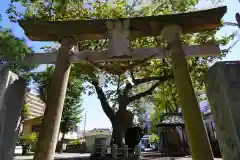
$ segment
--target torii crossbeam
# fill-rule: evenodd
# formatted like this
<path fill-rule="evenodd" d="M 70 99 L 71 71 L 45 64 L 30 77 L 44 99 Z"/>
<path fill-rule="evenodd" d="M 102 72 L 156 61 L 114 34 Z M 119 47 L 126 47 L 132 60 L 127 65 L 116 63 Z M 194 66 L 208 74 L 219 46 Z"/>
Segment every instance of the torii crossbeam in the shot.
<path fill-rule="evenodd" d="M 180 40 L 180 33 L 192 33 L 213 30 L 220 26 L 221 20 L 227 9 L 226 6 L 212 9 L 194 12 L 179 14 L 121 19 L 84 20 L 74 21 L 60 21 L 56 22 L 32 20 L 22 20 L 18 22 L 24 30 L 26 34 L 31 40 L 42 41 L 59 41 L 61 46 L 58 54 L 52 59 L 56 65 L 54 74 L 50 88 L 51 93 L 48 94 L 47 105 L 37 145 L 37 149 L 35 153 L 34 160 L 53 160 L 54 156 L 61 117 L 67 84 L 70 71 L 70 63 L 82 56 L 78 54 L 71 56 L 70 51 L 77 42 L 77 40 L 92 40 L 109 38 L 109 49 L 106 53 L 106 58 L 112 57 L 116 60 L 122 56 L 134 57 L 133 51 L 129 46 L 130 41 L 140 37 L 153 36 L 161 36 L 168 41 L 170 57 L 171 57 L 175 81 L 178 89 L 180 100 L 186 126 L 191 153 L 194 160 L 213 160 L 213 156 L 206 132 L 204 126 L 199 108 L 187 67 L 187 63 L 185 59 L 186 54 L 192 55 L 194 52 L 187 52 Z M 215 53 L 220 54 L 220 50 L 215 47 Z M 141 51 L 135 53 L 140 55 Z M 199 47 L 204 49 L 204 46 Z M 101 61 L 105 58 L 104 56 Z"/>
<path fill-rule="evenodd" d="M 138 48 L 133 50 L 132 56 L 131 58 L 127 57 L 127 58 L 113 58 L 106 53 L 109 51 L 100 51 L 102 52 L 96 51 L 88 51 L 76 52 L 71 55 L 70 54 L 70 59 L 71 63 L 76 63 L 82 61 L 86 61 L 87 59 L 92 61 L 99 62 L 123 61 L 132 60 L 141 60 L 149 57 L 149 55 L 154 55 L 153 58 L 160 59 L 170 55 L 169 51 L 167 49 L 159 47 L 154 47 L 152 48 Z M 219 46 L 217 45 L 193 45 L 189 46 L 187 45 L 183 46 L 184 52 L 186 57 L 194 57 L 199 56 L 203 57 L 208 56 L 219 56 L 220 50 Z M 46 53 L 36 53 L 28 56 L 21 62 L 28 64 L 30 63 L 35 64 L 55 64 L 57 59 L 58 53 L 58 52 L 48 52 Z"/>

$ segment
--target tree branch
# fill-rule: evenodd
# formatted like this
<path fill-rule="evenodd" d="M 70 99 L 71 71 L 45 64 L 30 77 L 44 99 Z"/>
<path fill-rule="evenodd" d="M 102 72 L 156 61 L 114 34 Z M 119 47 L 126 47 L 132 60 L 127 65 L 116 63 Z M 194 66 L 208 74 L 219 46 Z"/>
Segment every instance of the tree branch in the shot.
<path fill-rule="evenodd" d="M 101 87 L 99 87 L 97 82 L 92 82 L 93 86 L 94 86 L 98 96 L 99 101 L 100 100 L 102 108 L 104 112 L 110 120 L 111 122 L 113 119 L 113 117 L 115 114 L 114 110 L 111 108 L 103 91 Z"/>
<path fill-rule="evenodd" d="M 143 92 L 131 97 L 128 97 L 129 102 L 131 102 L 141 98 L 142 97 L 146 96 L 152 93 L 157 86 L 174 77 L 172 76 L 174 75 L 170 75 L 166 76 L 156 77 L 151 77 L 140 79 L 136 79 L 137 83 L 138 81 L 137 85 L 141 83 L 144 83 L 155 80 L 158 80 L 158 82 L 157 82 L 153 85 L 147 90 L 144 92 Z"/>
<path fill-rule="evenodd" d="M 135 77 L 132 69 L 130 72 L 131 77 L 134 83 L 135 80 Z"/>
<path fill-rule="evenodd" d="M 171 89 L 171 95 L 174 102 L 176 108 L 178 107 L 177 100 L 173 94 L 172 90 Z M 179 109 L 177 109 L 177 110 L 178 110 Z"/>
<path fill-rule="evenodd" d="M 127 95 L 129 91 L 130 90 L 131 90 L 133 86 L 132 85 L 131 83 L 127 83 L 123 91 L 123 95 L 127 96 Z"/>
<path fill-rule="evenodd" d="M 173 78 L 173 75 L 169 75 L 165 76 L 155 76 L 138 79 L 135 79 L 133 80 L 134 84 L 134 86 L 129 83 L 127 83 L 124 89 L 123 94 L 123 95 L 127 97 L 129 90 L 131 90 L 133 87 L 143 83 L 145 83 L 156 80 L 165 82 L 165 81 Z"/>
<path fill-rule="evenodd" d="M 173 78 L 173 75 L 168 75 L 164 76 L 156 76 L 148 77 L 140 79 L 135 79 L 134 84 L 137 85 L 144 83 L 145 83 L 156 80 L 160 81 L 164 81 L 165 83 L 165 81 Z"/>
<path fill-rule="evenodd" d="M 118 75 L 118 79 L 117 86 L 116 94 L 117 96 L 120 92 L 120 75 Z"/>
<path fill-rule="evenodd" d="M 146 96 L 152 93 L 156 87 L 162 83 L 164 82 L 161 81 L 159 81 L 153 85 L 147 90 L 144 92 L 143 92 L 131 97 L 128 97 L 129 102 L 131 102 L 141 98 L 142 97 Z"/>

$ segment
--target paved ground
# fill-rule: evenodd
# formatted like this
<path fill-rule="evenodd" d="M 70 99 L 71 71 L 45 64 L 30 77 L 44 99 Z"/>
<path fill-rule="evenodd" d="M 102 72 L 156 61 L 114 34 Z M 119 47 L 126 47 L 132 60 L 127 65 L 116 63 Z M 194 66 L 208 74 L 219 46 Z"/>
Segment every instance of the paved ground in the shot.
<path fill-rule="evenodd" d="M 57 154 L 56 152 L 55 156 L 55 160 L 87 160 L 90 155 L 89 153 L 82 154 L 76 153 L 67 153 Z M 172 158 L 166 157 L 159 157 L 161 156 L 157 153 L 150 153 L 150 154 L 153 157 L 145 157 L 140 159 L 145 160 L 192 160 L 192 158 L 188 157 L 181 157 L 177 158 L 177 157 Z M 33 159 L 33 155 L 29 156 L 15 156 L 14 160 L 31 160 Z M 17 146 L 15 150 L 15 154 L 16 154 L 20 155 L 18 154 L 22 153 L 22 149 L 21 146 Z M 142 155 L 146 155 L 145 156 L 149 155 L 149 153 L 150 152 L 142 152 Z M 218 158 L 214 160 L 223 160 Z M 155 156 L 156 155 L 158 156 Z"/>
<path fill-rule="evenodd" d="M 55 159 L 58 159 L 56 160 L 61 159 L 65 160 L 67 159 L 71 160 L 78 159 L 85 159 L 89 157 L 91 155 L 88 153 L 84 154 L 72 153 L 64 153 L 60 154 L 55 154 Z M 29 156 L 15 156 L 14 160 L 31 160 L 33 159 L 33 155 Z"/>
<path fill-rule="evenodd" d="M 140 159 L 145 160 L 191 160 L 193 159 L 189 156 L 183 157 L 171 157 L 173 158 L 169 157 L 161 157 L 161 154 L 156 152 L 142 152 L 143 158 Z M 222 160 L 221 158 L 219 159 L 220 158 L 215 158 L 215 160 Z"/>
<path fill-rule="evenodd" d="M 90 155 L 91 154 L 85 153 L 87 154 L 70 153 L 65 153 L 61 154 L 55 154 L 55 159 L 58 160 L 83 160 L 83 159 L 87 160 Z M 187 157 L 175 158 L 177 157 L 173 158 L 165 157 L 158 158 L 160 157 L 150 157 L 152 158 L 148 157 L 150 158 L 142 158 L 142 160 L 192 160 L 192 158 Z M 13 159 L 16 160 L 32 160 L 33 158 L 33 156 L 17 156 Z M 214 159 L 217 160 L 222 160 L 220 159 Z"/>
<path fill-rule="evenodd" d="M 177 157 L 172 158 L 168 157 L 163 157 L 159 158 L 153 157 L 155 158 L 144 158 L 141 160 L 192 160 L 192 158 L 186 157 L 181 157 L 177 158 Z M 223 160 L 221 159 L 214 159 L 217 160 Z"/>

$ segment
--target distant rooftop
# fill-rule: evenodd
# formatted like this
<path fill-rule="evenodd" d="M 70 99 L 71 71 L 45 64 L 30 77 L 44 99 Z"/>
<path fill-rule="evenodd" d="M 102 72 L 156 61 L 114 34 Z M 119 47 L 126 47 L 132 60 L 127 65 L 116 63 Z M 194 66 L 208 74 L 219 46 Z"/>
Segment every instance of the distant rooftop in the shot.
<path fill-rule="evenodd" d="M 99 131 L 112 131 L 110 129 L 106 128 L 95 128 L 91 130 L 88 132 Z"/>

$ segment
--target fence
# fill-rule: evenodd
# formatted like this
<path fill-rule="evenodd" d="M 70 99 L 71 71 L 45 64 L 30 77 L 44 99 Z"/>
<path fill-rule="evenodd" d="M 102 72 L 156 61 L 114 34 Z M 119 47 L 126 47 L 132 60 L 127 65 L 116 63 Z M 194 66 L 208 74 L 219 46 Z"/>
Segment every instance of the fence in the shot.
<path fill-rule="evenodd" d="M 141 152 L 140 146 L 136 146 L 135 148 L 128 148 L 128 146 L 126 145 L 123 146 L 123 148 L 117 148 L 117 145 L 113 144 L 115 145 L 112 145 L 112 147 L 101 145 L 95 145 L 93 150 L 91 154 L 91 155 L 95 155 L 103 157 L 106 156 L 110 155 L 114 158 L 116 159 L 119 158 L 126 158 L 134 156 L 136 156 L 140 158 Z"/>

